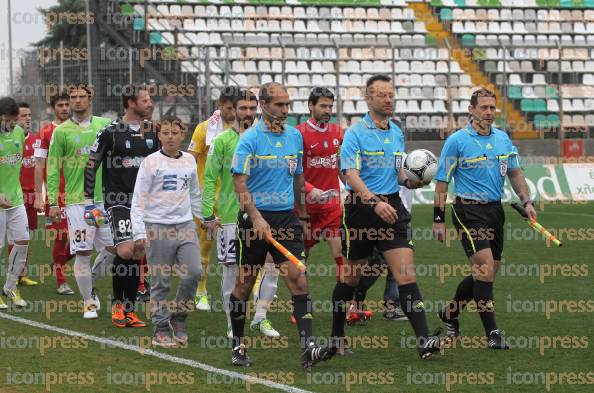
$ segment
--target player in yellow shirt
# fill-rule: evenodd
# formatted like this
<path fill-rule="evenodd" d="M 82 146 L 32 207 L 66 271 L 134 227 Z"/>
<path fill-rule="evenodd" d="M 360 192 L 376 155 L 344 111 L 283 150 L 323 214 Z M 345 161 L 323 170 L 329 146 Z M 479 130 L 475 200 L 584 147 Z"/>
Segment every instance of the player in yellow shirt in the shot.
<path fill-rule="evenodd" d="M 216 136 L 232 126 L 235 119 L 233 109 L 233 97 L 238 94 L 239 88 L 232 86 L 228 86 L 223 88 L 217 102 L 218 109 L 212 115 L 209 119 L 198 124 L 195 129 L 189 146 L 187 151 L 197 160 L 197 170 L 202 192 L 203 186 L 204 174 L 208 151 L 212 142 Z M 209 256 L 213 241 L 200 221 L 196 218 L 196 225 L 199 230 L 200 250 L 203 269 L 204 273 L 200 279 L 195 298 L 196 308 L 203 311 L 210 311 L 206 286 L 208 271 Z"/>

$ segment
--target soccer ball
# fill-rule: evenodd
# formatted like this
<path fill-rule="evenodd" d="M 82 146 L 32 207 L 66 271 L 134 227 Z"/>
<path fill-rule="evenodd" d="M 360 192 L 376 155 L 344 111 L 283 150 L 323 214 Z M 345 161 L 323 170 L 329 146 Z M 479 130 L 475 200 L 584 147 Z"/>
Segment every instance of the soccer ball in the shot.
<path fill-rule="evenodd" d="M 416 149 L 409 153 L 404 160 L 404 170 L 406 175 L 409 179 L 418 181 L 421 180 L 428 182 L 432 180 L 436 173 L 437 169 L 437 160 L 435 156 L 431 151 L 424 149 Z"/>

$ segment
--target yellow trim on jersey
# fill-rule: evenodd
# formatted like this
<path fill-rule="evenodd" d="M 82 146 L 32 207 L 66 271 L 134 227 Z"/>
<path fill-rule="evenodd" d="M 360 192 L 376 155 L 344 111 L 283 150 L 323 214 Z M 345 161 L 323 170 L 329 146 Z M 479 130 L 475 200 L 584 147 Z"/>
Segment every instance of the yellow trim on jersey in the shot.
<path fill-rule="evenodd" d="M 450 167 L 447 174 L 446 179 L 449 181 L 451 175 L 453 171 L 457 165 L 457 162 L 454 162 Z"/>
<path fill-rule="evenodd" d="M 377 156 L 384 155 L 384 152 L 382 151 L 375 151 L 377 152 L 368 151 L 364 150 L 363 153 L 365 155 Z"/>
<path fill-rule="evenodd" d="M 297 158 L 297 155 L 285 155 L 284 158 Z"/>
<path fill-rule="evenodd" d="M 272 159 L 279 158 L 275 155 L 255 155 L 255 158 L 260 159 L 264 159 L 264 160 L 268 159 Z"/>
<path fill-rule="evenodd" d="M 487 158 L 486 156 L 482 156 L 480 157 L 473 158 L 471 159 L 466 159 L 462 161 L 468 163 L 473 163 L 487 160 Z"/>
<path fill-rule="evenodd" d="M 476 248 L 474 244 L 474 242 L 471 236 L 470 237 L 470 233 L 466 227 L 461 221 L 457 215 L 455 210 L 454 207 L 455 206 L 451 206 L 455 217 L 460 225 L 461 225 L 463 229 L 466 233 L 471 243 L 472 249 L 473 249 L 473 253 L 476 253 Z"/>
<path fill-rule="evenodd" d="M 242 173 L 243 172 L 245 174 L 247 173 L 248 169 L 249 162 L 251 158 L 251 154 L 247 156 L 244 162 L 243 169 Z"/>

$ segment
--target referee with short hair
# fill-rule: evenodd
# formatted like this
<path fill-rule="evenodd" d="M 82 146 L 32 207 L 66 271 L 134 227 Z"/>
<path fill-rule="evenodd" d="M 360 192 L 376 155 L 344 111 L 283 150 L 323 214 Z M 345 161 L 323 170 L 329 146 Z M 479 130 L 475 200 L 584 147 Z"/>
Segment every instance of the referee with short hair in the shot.
<path fill-rule="evenodd" d="M 394 102 L 394 87 L 391 79 L 383 75 L 375 75 L 367 80 L 365 99 L 370 110 L 360 121 L 351 126 L 345 135 L 341 151 L 341 168 L 345 175 L 349 194 L 345 200 L 343 228 L 343 254 L 347 259 L 344 271 L 344 281 L 336 284 L 333 294 L 333 312 L 332 335 L 335 346 L 340 346 L 339 340 L 343 339 L 346 305 L 352 299 L 364 266 L 375 248 L 382 253 L 399 286 L 401 305 L 413 328 L 417 339 L 417 349 L 422 359 L 428 358 L 439 349 L 440 341 L 438 336 L 430 336 L 420 290 L 416 282 L 414 263 L 413 243 L 411 238 L 410 215 L 400 199 L 399 192 L 400 184 L 412 189 L 424 186 L 425 182 L 409 180 L 402 170 L 402 156 L 405 150 L 403 132 L 391 119 Z"/>
<path fill-rule="evenodd" d="M 264 239 L 271 235 L 294 255 L 304 260 L 303 232 L 307 229 L 308 218 L 305 205 L 305 185 L 302 162 L 303 150 L 303 140 L 299 130 L 285 124 L 289 110 L 290 100 L 285 87 L 277 83 L 266 83 L 261 86 L 259 97 L 262 118 L 242 135 L 236 148 L 231 169 L 235 191 L 238 195 L 240 204 L 238 219 L 237 260 L 240 266 L 234 289 L 230 296 L 230 313 L 233 337 L 232 364 L 239 366 L 247 366 L 251 363 L 243 343 L 246 314 L 246 303 L 260 269 L 265 262 L 268 252 L 276 264 L 283 264 L 285 282 L 292 295 L 293 307 L 301 341 L 303 367 L 308 371 L 316 362 L 330 359 L 336 351 L 316 346 L 312 338 L 312 306 L 305 274 L 287 260 L 285 256 Z M 300 215 L 298 220 L 294 212 L 295 201 Z"/>
<path fill-rule="evenodd" d="M 462 280 L 458 286 L 454 299 L 438 312 L 439 317 L 446 325 L 450 336 L 459 336 L 459 313 L 470 300 L 474 299 L 488 340 L 488 347 L 494 349 L 508 349 L 505 338 L 497 328 L 495 321 L 493 287 L 495 276 L 502 258 L 504 235 L 504 213 L 501 203 L 506 175 L 510 178 L 511 186 L 522 202 L 530 219 L 536 219 L 537 215 L 532 203 L 524 176 L 519 164 L 518 152 L 506 132 L 492 126 L 496 112 L 496 97 L 494 93 L 481 87 L 471 95 L 469 109 L 471 120 L 466 127 L 456 131 L 446 140 L 442 150 L 435 179 L 437 183 L 435 189 L 433 233 L 440 242 L 445 241 L 445 209 L 449 181 L 454 180 L 455 201 L 452 207 L 452 220 L 459 234 L 463 248 L 473 267 L 473 273 Z"/>

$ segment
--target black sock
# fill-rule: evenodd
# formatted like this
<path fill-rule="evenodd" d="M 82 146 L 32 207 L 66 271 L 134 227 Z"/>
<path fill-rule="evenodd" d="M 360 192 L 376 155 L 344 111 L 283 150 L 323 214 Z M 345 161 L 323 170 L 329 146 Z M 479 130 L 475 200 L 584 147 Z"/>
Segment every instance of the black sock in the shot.
<path fill-rule="evenodd" d="M 472 275 L 469 275 L 462 280 L 457 287 L 455 295 L 453 301 L 449 302 L 446 308 L 446 317 L 451 318 L 457 318 L 469 301 L 473 299 L 474 280 Z"/>
<path fill-rule="evenodd" d="M 344 327 L 346 316 L 348 302 L 352 299 L 356 288 L 340 282 L 335 285 L 332 297 L 333 305 L 333 311 L 332 328 L 331 337 L 344 337 Z"/>
<path fill-rule="evenodd" d="M 234 348 L 240 345 L 240 338 L 244 337 L 244 328 L 246 316 L 246 300 L 237 299 L 231 292 L 229 301 L 230 307 L 230 314 L 231 324 L 233 335 L 233 346 Z"/>
<path fill-rule="evenodd" d="M 474 280 L 474 299 L 477 305 L 477 309 L 483 325 L 487 337 L 491 331 L 497 329 L 495 321 L 495 314 L 493 302 L 493 282 L 487 282 L 478 280 Z"/>
<path fill-rule="evenodd" d="M 416 283 L 409 283 L 411 284 L 400 285 L 399 288 L 401 306 L 413 329 L 417 338 L 421 337 L 425 338 L 429 336 L 425 312 L 420 291 Z"/>
<path fill-rule="evenodd" d="M 312 308 L 311 300 L 308 294 L 303 294 L 301 295 L 296 295 L 292 296 L 293 304 L 293 316 L 295 317 L 300 337 L 301 347 L 302 349 L 306 347 L 310 341 L 313 333 Z"/>
<path fill-rule="evenodd" d="M 354 295 L 354 299 L 357 307 L 357 309 L 361 309 L 367 293 L 368 289 L 372 287 L 379 277 L 379 275 L 373 275 L 369 274 L 365 275 L 360 278 L 359 284 L 356 288 Z"/>
<path fill-rule="evenodd" d="M 127 268 L 125 279 L 125 284 L 123 289 L 124 297 L 124 306 L 125 312 L 133 312 L 135 309 L 135 305 L 137 290 L 140 280 L 140 265 L 138 260 L 127 260 Z"/>
<path fill-rule="evenodd" d="M 113 298 L 113 303 L 119 302 L 122 303 L 124 302 L 125 273 L 127 269 L 126 266 L 126 261 L 116 254 L 113 262 L 112 269 L 112 276 Z"/>

